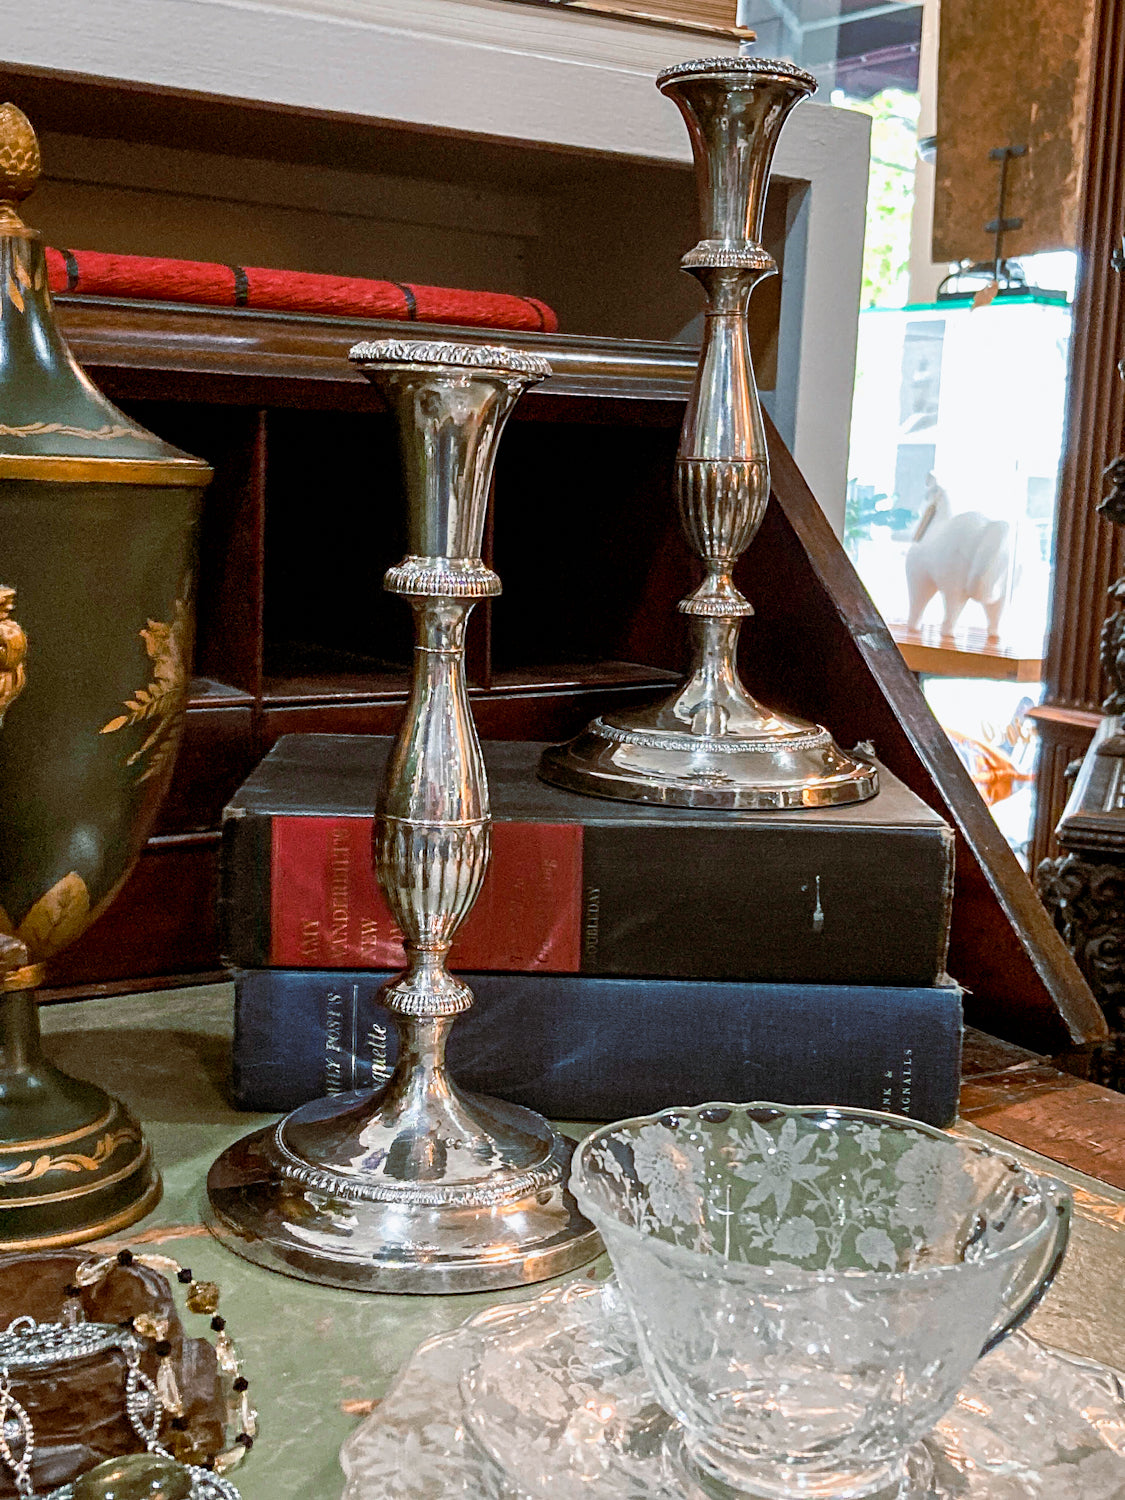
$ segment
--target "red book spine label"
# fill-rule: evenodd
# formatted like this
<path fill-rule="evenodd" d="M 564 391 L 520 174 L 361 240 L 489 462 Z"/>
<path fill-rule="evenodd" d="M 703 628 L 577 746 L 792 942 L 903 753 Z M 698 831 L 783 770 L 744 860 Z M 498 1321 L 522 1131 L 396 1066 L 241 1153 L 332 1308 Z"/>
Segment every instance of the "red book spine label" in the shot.
<path fill-rule="evenodd" d="M 279 967 L 332 968 L 397 968 L 404 962 L 402 939 L 373 871 L 372 819 L 363 817 L 278 816 L 272 822 L 270 966 Z M 493 823 L 493 859 L 477 904 L 464 923 L 451 955 L 451 967 L 468 970 L 580 972 L 583 910 L 583 829 L 581 824 Z"/>

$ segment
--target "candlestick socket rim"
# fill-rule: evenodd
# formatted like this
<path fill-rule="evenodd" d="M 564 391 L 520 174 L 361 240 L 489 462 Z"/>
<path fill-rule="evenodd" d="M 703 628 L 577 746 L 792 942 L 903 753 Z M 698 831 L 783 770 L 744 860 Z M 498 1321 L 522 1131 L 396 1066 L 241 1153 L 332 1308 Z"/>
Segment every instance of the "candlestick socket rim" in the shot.
<path fill-rule="evenodd" d="M 497 374 L 506 378 L 521 378 L 529 383 L 550 377 L 553 373 L 550 363 L 543 356 L 505 346 L 486 344 L 462 344 L 431 341 L 384 340 L 358 342 L 349 351 L 349 362 L 365 370 L 396 369 L 417 365 L 431 371 L 438 367 L 484 374 Z"/>
<path fill-rule="evenodd" d="M 739 80 L 775 79 L 793 82 L 801 86 L 810 94 L 816 92 L 819 83 L 813 74 L 788 60 L 733 55 L 721 57 L 698 58 L 666 67 L 657 74 L 656 85 L 663 93 L 679 81 L 697 77 L 712 77 Z"/>

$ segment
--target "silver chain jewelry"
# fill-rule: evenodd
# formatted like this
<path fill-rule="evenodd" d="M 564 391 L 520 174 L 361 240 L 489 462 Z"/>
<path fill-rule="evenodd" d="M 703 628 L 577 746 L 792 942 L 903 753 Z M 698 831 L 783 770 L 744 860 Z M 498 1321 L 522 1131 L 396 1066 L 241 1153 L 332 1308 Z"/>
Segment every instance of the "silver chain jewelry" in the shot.
<path fill-rule="evenodd" d="M 30 1472 L 34 1449 L 34 1433 L 28 1413 L 11 1392 L 8 1369 L 4 1367 L 0 1371 L 0 1456 L 13 1475 L 18 1494 L 28 1500 L 34 1495 Z M 18 1459 L 12 1447 L 12 1438 L 19 1440 L 20 1450 Z"/>
<path fill-rule="evenodd" d="M 130 1424 L 147 1451 L 171 1457 L 157 1439 L 163 1416 L 163 1407 L 154 1382 L 140 1367 L 140 1351 L 135 1339 L 130 1347 L 125 1346 L 127 1369 L 125 1393 L 125 1408 Z M 146 1412 L 150 1422 L 145 1423 Z"/>
<path fill-rule="evenodd" d="M 146 1451 L 175 1462 L 158 1437 L 165 1409 L 153 1381 L 141 1367 L 142 1343 L 131 1330 L 106 1323 L 40 1323 L 27 1315 L 16 1318 L 0 1335 L 0 1460 L 11 1472 L 20 1500 L 37 1500 L 30 1472 L 35 1449 L 35 1434 L 29 1413 L 11 1391 L 11 1373 L 33 1374 L 65 1361 L 88 1358 L 112 1350 L 120 1350 L 126 1358 L 125 1411 L 130 1425 Z M 221 1476 L 201 1467 L 185 1466 L 192 1477 L 192 1500 L 241 1500 L 235 1487 Z M 46 1500 L 73 1500 L 72 1482 L 52 1490 Z"/>

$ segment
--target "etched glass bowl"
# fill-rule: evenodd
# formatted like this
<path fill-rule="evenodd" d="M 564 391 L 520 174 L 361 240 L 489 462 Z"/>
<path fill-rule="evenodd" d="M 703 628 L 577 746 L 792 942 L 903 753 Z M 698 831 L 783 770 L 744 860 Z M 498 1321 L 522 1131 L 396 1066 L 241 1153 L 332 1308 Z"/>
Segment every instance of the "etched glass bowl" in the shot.
<path fill-rule="evenodd" d="M 893 1494 L 905 1473 L 910 1450 L 946 1411 L 977 1359 L 1022 1321 L 1049 1285 L 1065 1250 L 1070 1218 L 1069 1193 L 1000 1152 L 899 1117 L 867 1111 L 755 1104 L 712 1104 L 621 1122 L 588 1135 L 575 1153 L 571 1186 L 580 1207 L 602 1233 L 637 1331 L 642 1360 L 662 1405 L 682 1424 L 684 1463 L 692 1478 L 716 1495 L 736 1493 L 787 1500 Z"/>

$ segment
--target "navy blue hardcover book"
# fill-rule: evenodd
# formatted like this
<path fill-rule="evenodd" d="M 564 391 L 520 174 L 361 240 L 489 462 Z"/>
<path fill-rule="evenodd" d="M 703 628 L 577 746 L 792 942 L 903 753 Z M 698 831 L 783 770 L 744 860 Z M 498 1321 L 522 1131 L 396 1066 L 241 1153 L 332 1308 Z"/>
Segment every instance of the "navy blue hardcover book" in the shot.
<path fill-rule="evenodd" d="M 961 990 L 952 982 L 925 988 L 830 986 L 694 980 L 644 980 L 576 975 L 491 973 L 467 975 L 478 1003 L 456 1020 L 447 1049 L 451 1070 L 461 1088 L 496 1095 L 558 1119 L 605 1120 L 711 1100 L 828 1103 L 889 1110 L 944 1127 L 957 1115 L 962 1031 Z M 232 1090 L 237 1107 L 281 1111 L 325 1095 L 378 1086 L 388 1077 L 396 1056 L 396 1027 L 377 997 L 386 972 L 262 969 L 237 971 Z"/>

